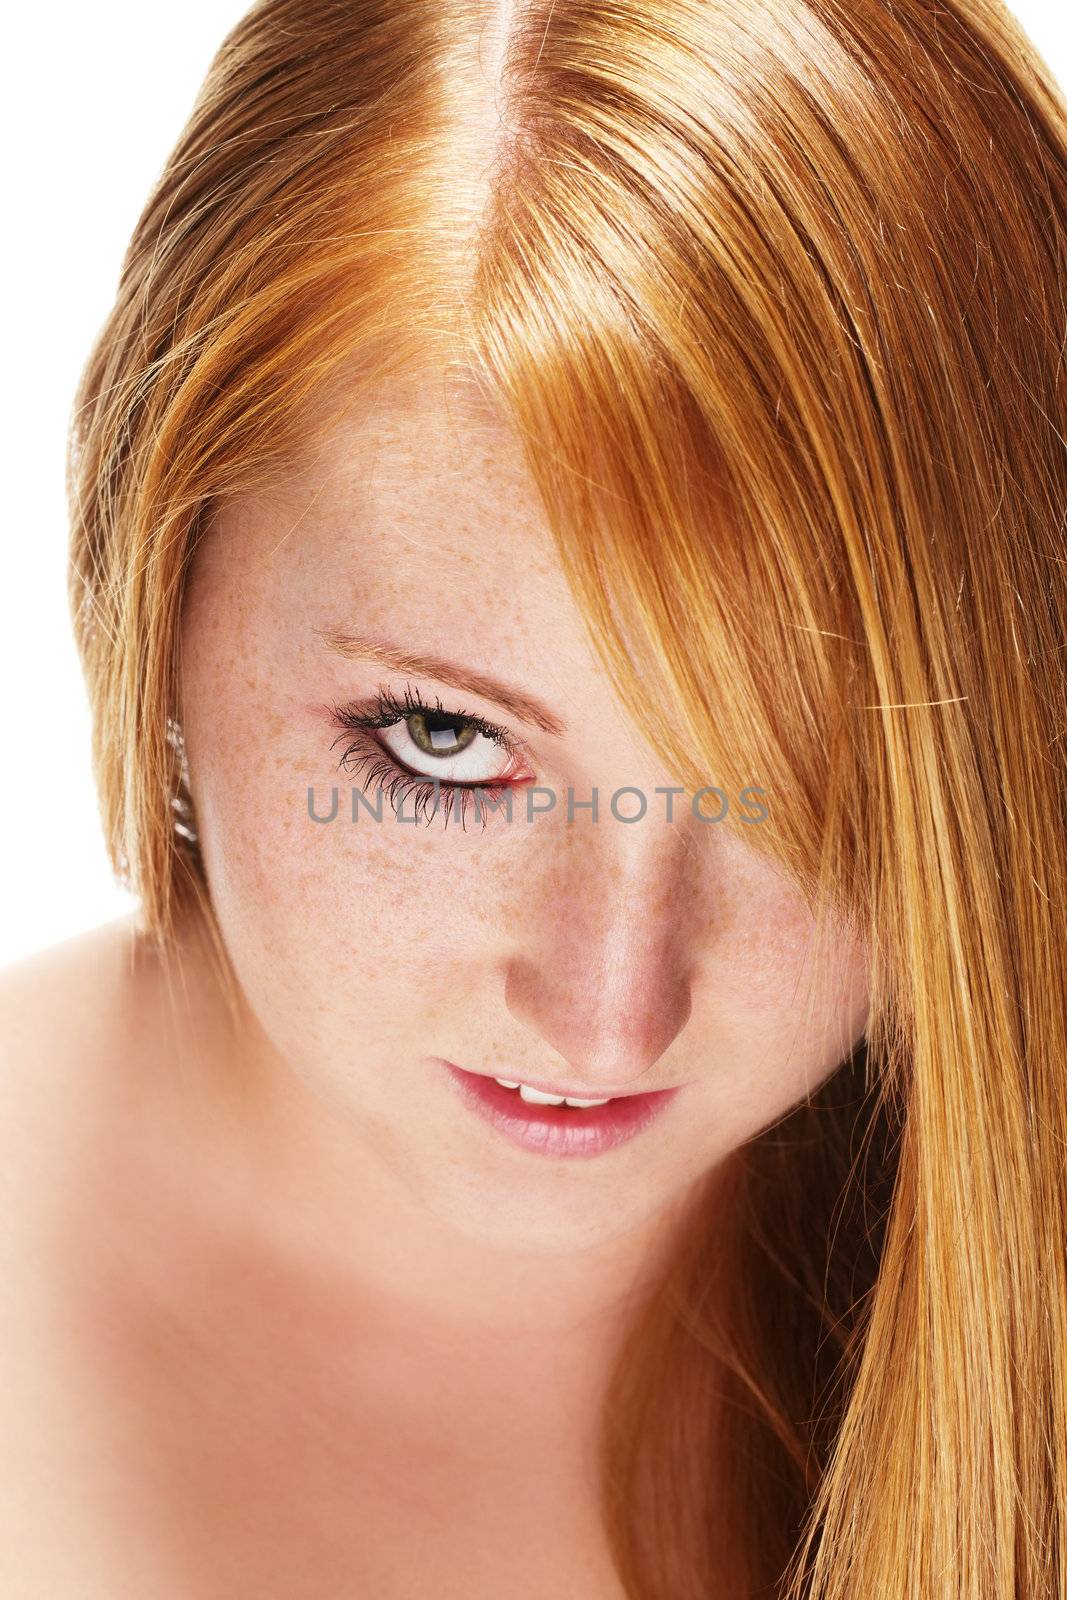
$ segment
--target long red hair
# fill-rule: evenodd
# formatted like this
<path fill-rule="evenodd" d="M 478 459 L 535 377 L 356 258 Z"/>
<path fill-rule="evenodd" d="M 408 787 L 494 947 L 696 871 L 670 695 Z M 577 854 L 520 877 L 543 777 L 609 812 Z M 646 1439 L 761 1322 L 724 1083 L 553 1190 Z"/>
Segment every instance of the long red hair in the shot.
<path fill-rule="evenodd" d="M 176 723 L 182 581 L 211 508 L 227 496 L 269 486 L 303 447 L 311 400 L 333 394 L 339 410 L 407 361 L 445 362 L 487 388 L 515 420 L 565 568 L 620 696 L 688 788 L 710 771 L 732 793 L 759 772 L 774 780 L 770 821 L 746 832 L 823 905 L 843 907 L 871 949 L 872 1015 L 866 1039 L 816 1095 L 733 1154 L 688 1221 L 664 1280 L 636 1311 L 605 1410 L 604 1509 L 624 1584 L 634 1600 L 705 1600 L 721 1591 L 807 1600 L 1003 1600 L 1067 1594 L 1067 446 L 1067 113 L 1050 71 L 996 0 L 524 0 L 508 12 L 454 0 L 261 0 L 224 41 L 130 243 L 117 295 L 77 394 L 70 462 L 72 611 L 94 715 L 95 771 L 111 857 L 162 943 L 190 896 L 211 907 L 184 806 Z"/>

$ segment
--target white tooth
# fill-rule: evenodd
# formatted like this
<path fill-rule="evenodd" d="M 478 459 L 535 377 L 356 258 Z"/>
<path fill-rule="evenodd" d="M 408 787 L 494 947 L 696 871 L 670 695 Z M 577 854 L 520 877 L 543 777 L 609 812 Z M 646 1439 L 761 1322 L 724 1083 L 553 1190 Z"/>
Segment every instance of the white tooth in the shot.
<path fill-rule="evenodd" d="M 559 1105 L 564 1103 L 564 1097 L 546 1094 L 522 1084 L 520 1088 L 520 1097 L 528 1103 L 546 1105 Z"/>
<path fill-rule="evenodd" d="M 565 1103 L 573 1107 L 585 1108 L 602 1105 L 608 1103 L 609 1097 L 598 1099 L 582 1099 L 571 1097 L 566 1097 Z"/>
<path fill-rule="evenodd" d="M 495 1078 L 495 1081 L 502 1086 L 509 1089 L 515 1089 L 519 1087 L 518 1081 L 506 1080 L 499 1078 Z"/>

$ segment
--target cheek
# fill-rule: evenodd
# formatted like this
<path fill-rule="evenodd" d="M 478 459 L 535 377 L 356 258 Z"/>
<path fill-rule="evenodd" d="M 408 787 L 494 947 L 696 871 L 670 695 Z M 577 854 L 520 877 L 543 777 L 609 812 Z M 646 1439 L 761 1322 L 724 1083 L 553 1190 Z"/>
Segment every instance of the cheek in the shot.
<path fill-rule="evenodd" d="M 443 971 L 449 951 L 465 941 L 463 875 L 473 876 L 473 865 L 455 861 L 455 850 L 433 850 L 432 828 L 397 825 L 386 803 L 380 825 L 363 813 L 352 823 L 351 777 L 339 771 L 333 733 L 294 686 L 315 683 L 314 667 L 295 652 L 283 662 L 273 659 L 267 607 L 255 589 L 255 566 L 249 594 L 239 598 L 222 583 L 208 584 L 213 604 L 190 604 L 184 620 L 183 720 L 197 824 L 212 900 L 230 958 L 253 1008 L 271 1038 L 296 1058 L 309 1051 L 350 1054 L 353 1029 L 364 1041 L 409 1029 L 427 975 Z M 313 788 L 316 815 L 329 815 L 333 786 L 339 793 L 334 821 L 317 824 L 309 814 L 308 789 Z"/>
<path fill-rule="evenodd" d="M 864 946 L 835 919 L 829 922 L 820 953 L 814 938 L 814 920 L 804 903 L 790 895 L 768 902 L 758 918 L 749 910 L 716 943 L 713 966 L 708 978 L 707 1003 L 721 1020 L 722 1061 L 730 1063 L 731 1090 L 757 1126 L 778 1116 L 819 1087 L 843 1061 L 866 1030 L 869 1008 L 867 952 Z"/>
<path fill-rule="evenodd" d="M 297 1059 L 313 1048 L 330 1060 L 349 1056 L 354 1037 L 367 1049 L 403 1042 L 438 1011 L 464 1002 L 460 987 L 477 979 L 468 955 L 486 937 L 486 906 L 480 904 L 478 853 L 443 835 L 441 823 L 399 824 L 386 800 L 380 824 L 362 808 L 352 822 L 352 779 L 329 764 L 329 735 L 304 737 L 279 730 L 260 745 L 228 734 L 243 723 L 235 708 L 218 700 L 187 739 L 198 828 L 212 899 L 231 960 L 253 1008 L 274 1043 Z M 332 821 L 316 822 L 309 813 L 308 788 L 313 786 L 315 815 L 329 817 L 336 786 L 338 806 Z"/>

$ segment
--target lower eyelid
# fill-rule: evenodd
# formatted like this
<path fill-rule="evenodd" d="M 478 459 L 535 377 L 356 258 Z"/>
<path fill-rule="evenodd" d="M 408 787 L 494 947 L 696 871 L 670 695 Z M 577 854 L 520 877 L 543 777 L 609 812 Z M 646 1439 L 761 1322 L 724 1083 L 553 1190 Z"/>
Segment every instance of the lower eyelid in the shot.
<path fill-rule="evenodd" d="M 360 728 L 342 722 L 341 730 L 331 744 L 333 749 L 344 740 L 344 747 L 338 765 L 344 768 L 358 756 L 361 769 L 368 759 L 386 762 L 394 775 L 414 786 L 423 785 L 431 793 L 437 781 L 442 791 L 451 790 L 461 791 L 479 788 L 486 792 L 507 787 L 518 787 L 533 780 L 533 775 L 519 751 L 500 741 L 494 741 L 508 762 L 508 770 L 503 774 L 478 780 L 435 778 L 430 774 L 407 768 L 378 735 L 386 729 L 398 726 L 404 719 L 400 718 L 376 728 Z"/>
<path fill-rule="evenodd" d="M 495 762 L 503 764 L 504 770 L 492 776 L 479 779 L 440 776 L 438 781 L 458 787 L 477 787 L 514 781 L 523 771 L 526 765 L 520 753 L 509 744 L 476 729 L 477 735 L 495 750 Z M 400 755 L 381 735 L 403 726 L 403 718 L 379 730 L 372 736 L 377 747 L 407 775 L 429 782 L 435 781 L 435 773 L 405 767 L 406 751 Z M 442 762 L 453 756 L 461 760 L 467 747 L 457 752 L 441 751 Z M 429 758 L 428 752 L 417 751 L 418 756 Z M 408 742 L 415 743 L 408 732 Z"/>
<path fill-rule="evenodd" d="M 438 806 L 443 798 L 445 824 L 453 814 L 456 806 L 465 828 L 469 799 L 475 790 L 480 790 L 483 795 L 494 796 L 497 790 L 508 786 L 506 781 L 496 780 L 477 784 L 441 780 L 437 786 L 432 780 L 409 771 L 399 764 L 383 746 L 377 745 L 382 764 L 394 776 L 390 778 L 371 768 L 366 785 L 376 776 L 380 788 L 388 791 L 391 805 L 396 806 L 397 782 L 402 785 L 403 793 L 414 795 L 416 810 L 421 802 L 433 802 L 434 808 L 430 821 L 436 820 Z M 481 820 L 483 831 L 490 821 L 489 815 L 482 815 Z"/>
<path fill-rule="evenodd" d="M 441 778 L 436 780 L 442 788 L 463 789 L 472 789 L 479 788 L 486 790 L 515 783 L 515 779 L 506 775 L 480 780 L 460 780 Z M 411 779 L 415 783 L 424 783 L 429 789 L 433 787 L 435 780 L 431 775 L 414 771 L 403 766 L 392 752 L 376 741 L 377 748 L 394 767 L 398 774 Z"/>

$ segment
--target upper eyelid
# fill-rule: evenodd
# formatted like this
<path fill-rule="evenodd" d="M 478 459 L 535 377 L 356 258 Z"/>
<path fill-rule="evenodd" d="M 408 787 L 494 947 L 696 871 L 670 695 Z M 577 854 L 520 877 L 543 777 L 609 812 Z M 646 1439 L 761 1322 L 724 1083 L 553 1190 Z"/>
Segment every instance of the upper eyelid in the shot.
<path fill-rule="evenodd" d="M 443 714 L 454 716 L 457 721 L 464 721 L 474 726 L 481 736 L 488 739 L 512 759 L 523 753 L 521 748 L 505 730 L 497 725 L 491 725 L 475 714 L 453 712 L 447 707 L 441 707 Z M 403 725 L 404 719 L 401 718 L 376 731 L 383 732 Z M 493 728 L 498 729 L 499 737 L 494 736 Z M 389 754 L 396 755 L 386 745 Z M 436 711 L 437 707 L 431 707 L 427 710 Z"/>
<path fill-rule="evenodd" d="M 467 721 L 483 730 L 496 729 L 502 737 L 495 741 L 511 763 L 525 760 L 532 765 L 532 756 L 521 740 L 515 739 L 506 728 L 475 713 L 457 710 L 447 705 L 431 706 L 420 698 L 415 701 L 415 709 L 440 712 L 444 715 Z M 399 714 L 389 722 L 361 726 L 353 719 L 348 726 L 347 732 L 359 731 L 368 737 L 397 773 L 409 779 L 416 785 L 433 781 L 429 775 L 407 766 L 402 758 L 377 736 L 383 730 L 401 725 L 405 718 Z M 362 699 L 333 704 L 326 708 L 335 722 L 341 722 L 344 738 L 344 719 L 355 713 L 358 717 L 373 716 L 373 708 L 381 706 L 383 701 L 397 704 L 400 711 L 404 709 L 397 697 L 385 686 L 380 685 L 377 694 Z M 461 791 L 468 788 L 488 788 L 497 783 L 514 781 L 504 776 L 496 779 L 481 780 L 477 783 L 447 780 L 443 784 L 444 789 Z M 483 736 L 492 737 L 487 731 Z M 347 753 L 341 759 L 343 764 Z"/>
<path fill-rule="evenodd" d="M 484 674 L 448 661 L 432 653 L 405 651 L 393 644 L 370 639 L 350 632 L 315 628 L 315 632 L 328 648 L 349 660 L 372 660 L 394 672 L 442 684 L 453 691 L 472 694 L 487 701 L 522 722 L 558 738 L 566 733 L 565 724 L 542 702 L 510 685 L 500 683 Z M 442 676 L 436 676 L 436 668 L 441 668 Z"/>
<path fill-rule="evenodd" d="M 443 703 L 432 706 L 422 702 L 419 708 L 431 712 L 438 712 L 442 715 L 449 716 L 458 721 L 465 721 L 477 727 L 487 735 L 498 734 L 514 742 L 518 738 L 505 725 L 480 713 L 466 710 L 460 707 L 454 707 Z"/>
<path fill-rule="evenodd" d="M 528 752 L 528 748 L 522 737 L 491 716 L 448 704 L 438 695 L 439 704 L 430 704 L 420 694 L 419 686 L 415 684 L 413 692 L 414 706 L 398 715 L 397 722 L 404 720 L 404 715 L 410 715 L 417 710 L 440 713 L 475 725 L 487 737 L 500 736 L 498 741 L 512 751 Z M 396 703 L 403 709 L 404 702 L 401 697 L 393 694 L 387 685 L 379 685 L 377 698 Z M 411 687 L 405 684 L 405 693 Z M 442 685 L 446 690 L 450 686 Z"/>
<path fill-rule="evenodd" d="M 378 685 L 374 694 L 349 700 L 331 708 L 335 719 L 343 718 L 345 713 L 357 709 L 360 715 L 373 715 L 373 708 L 383 705 L 397 707 L 397 717 L 385 726 L 394 727 L 418 710 L 440 713 L 473 724 L 486 737 L 493 738 L 494 733 L 500 736 L 493 740 L 513 758 L 523 758 L 533 763 L 533 755 L 525 740 L 499 721 L 483 714 L 447 704 L 438 694 L 439 705 L 429 703 L 421 694 L 419 685 L 405 684 L 404 696 L 397 694 L 385 683 Z M 410 709 L 405 709 L 405 699 L 410 691 L 413 704 Z M 447 690 L 449 685 L 441 685 Z"/>

